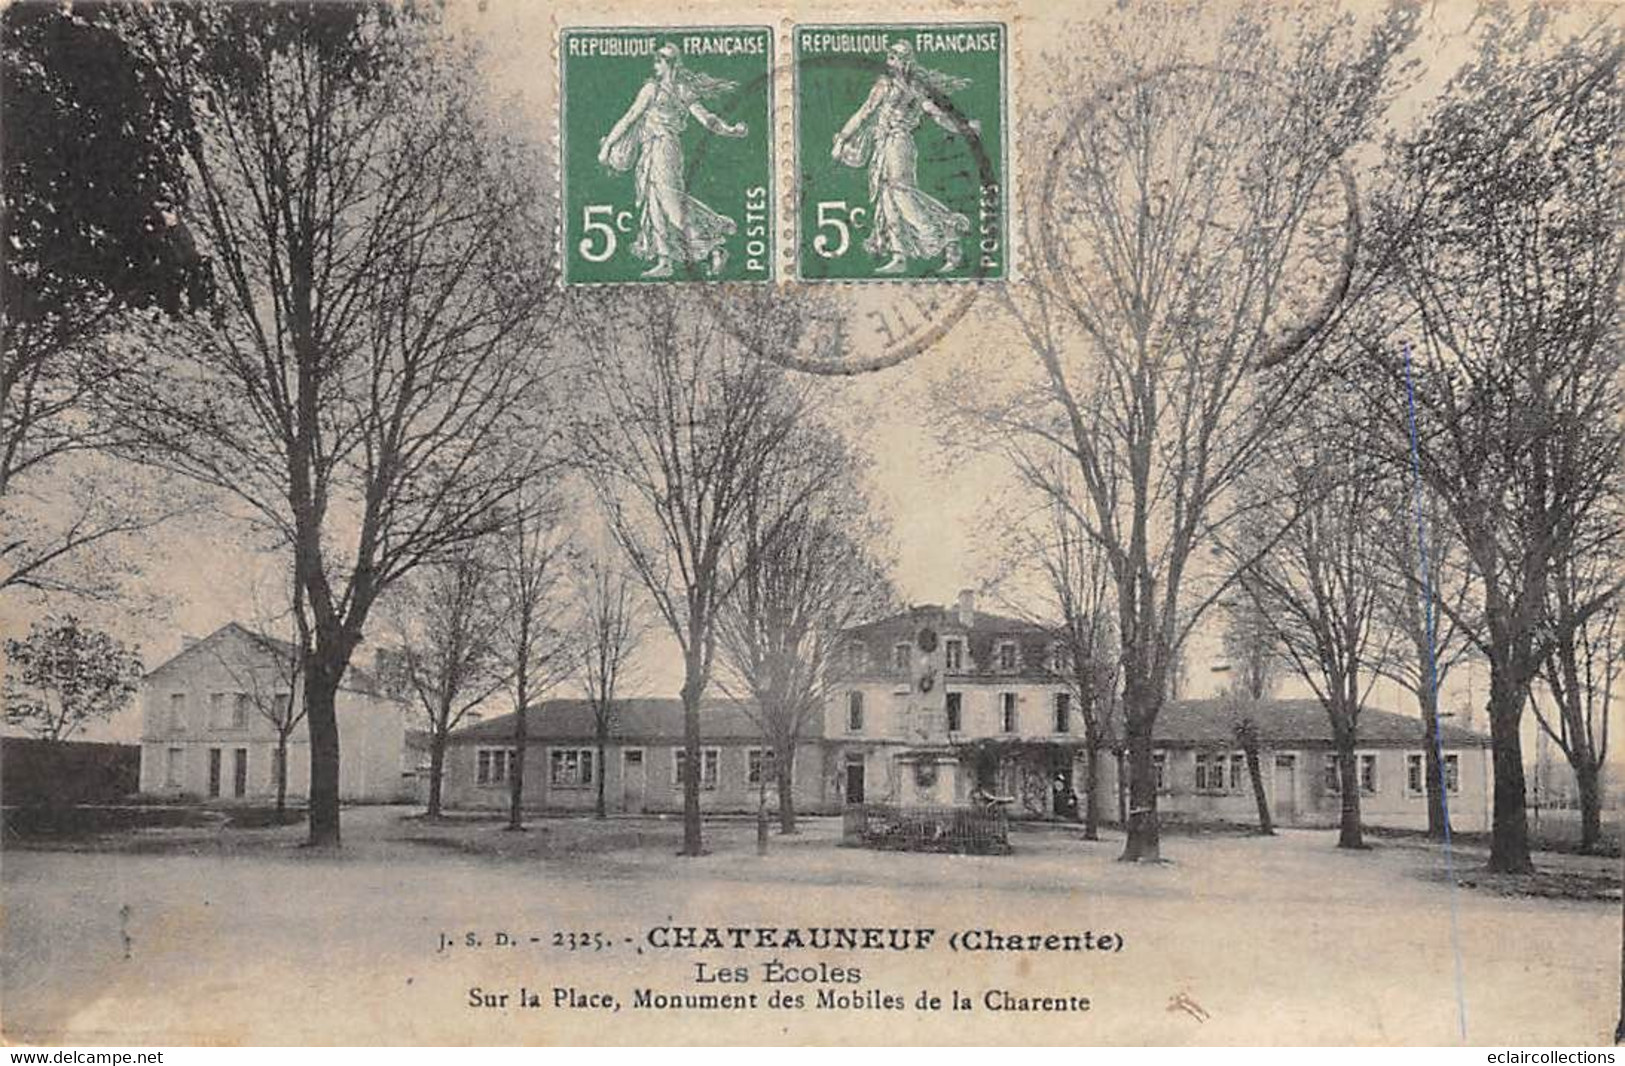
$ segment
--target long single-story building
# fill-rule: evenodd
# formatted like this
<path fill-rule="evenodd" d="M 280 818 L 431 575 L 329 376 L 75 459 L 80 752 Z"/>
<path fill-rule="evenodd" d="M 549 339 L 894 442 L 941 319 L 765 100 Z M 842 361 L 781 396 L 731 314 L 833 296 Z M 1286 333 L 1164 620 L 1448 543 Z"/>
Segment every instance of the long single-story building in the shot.
<path fill-rule="evenodd" d="M 1012 816 L 1074 816 L 1087 776 L 1081 729 L 1057 732 L 962 732 L 922 750 L 918 736 L 882 736 L 884 719 L 856 716 L 844 693 L 834 693 L 824 720 L 811 723 L 797 748 L 794 788 L 798 811 L 837 814 L 848 802 L 968 803 L 975 788 L 1010 798 Z M 529 709 L 525 803 L 533 810 L 592 810 L 602 775 L 608 811 L 619 813 L 677 812 L 682 807 L 683 714 L 676 699 L 632 699 L 616 703 L 603 760 L 599 765 L 592 708 L 585 700 L 550 700 Z M 1172 817 L 1247 823 L 1257 816 L 1244 756 L 1234 743 L 1234 706 L 1216 699 L 1173 702 L 1159 715 L 1155 759 L 1159 775 L 1159 810 Z M 1339 818 L 1340 803 L 1328 717 L 1313 700 L 1272 700 L 1249 711 L 1258 728 L 1265 792 L 1277 825 L 1334 826 Z M 1400 829 L 1427 825 L 1422 727 L 1416 718 L 1370 709 L 1361 714 L 1358 754 L 1363 822 Z M 758 808 L 765 772 L 770 807 L 777 779 L 752 706 L 714 699 L 702 707 L 701 803 L 708 812 L 749 812 Z M 514 716 L 510 714 L 458 730 L 448 742 L 443 796 L 448 807 L 499 808 L 508 804 Z M 1448 725 L 1442 727 L 1451 823 L 1460 830 L 1481 830 L 1489 826 L 1489 741 L 1480 734 Z M 1118 818 L 1121 756 L 1102 750 L 1096 787 L 1108 820 Z"/>
<path fill-rule="evenodd" d="M 1235 745 L 1235 706 L 1222 699 L 1180 701 L 1166 706 L 1157 718 L 1155 759 L 1159 780 L 1158 810 L 1179 818 L 1245 823 L 1256 820 L 1256 806 L 1243 752 Z M 1263 784 L 1273 820 L 1283 826 L 1336 826 L 1341 814 L 1341 792 L 1328 714 L 1316 700 L 1266 700 L 1248 713 L 1258 728 Z M 1426 829 L 1427 821 L 1424 732 L 1420 718 L 1367 708 L 1359 715 L 1356 753 L 1362 823 L 1375 827 Z M 1488 736 L 1441 722 L 1447 805 L 1453 827 L 1467 832 L 1488 830 L 1491 816 L 1491 762 Z M 1105 809 L 1116 815 L 1118 770 L 1121 764 L 1115 756 L 1102 759 L 1101 787 L 1106 793 Z"/>
<path fill-rule="evenodd" d="M 534 809 L 593 810 L 602 775 L 607 809 L 619 813 L 672 812 L 682 810 L 683 712 L 681 701 L 665 697 L 617 700 L 610 715 L 609 741 L 599 766 L 594 711 L 587 700 L 550 700 L 528 708 L 524 805 Z M 702 706 L 701 807 L 709 812 L 756 810 L 766 774 L 768 789 L 776 788 L 772 750 L 762 741 L 762 728 L 748 704 L 711 699 Z M 456 731 L 448 738 L 442 798 L 447 807 L 485 808 L 506 806 L 510 801 L 510 775 L 514 714 L 505 714 Z M 808 811 L 828 809 L 820 723 L 813 721 L 797 750 L 794 771 L 797 806 Z"/>

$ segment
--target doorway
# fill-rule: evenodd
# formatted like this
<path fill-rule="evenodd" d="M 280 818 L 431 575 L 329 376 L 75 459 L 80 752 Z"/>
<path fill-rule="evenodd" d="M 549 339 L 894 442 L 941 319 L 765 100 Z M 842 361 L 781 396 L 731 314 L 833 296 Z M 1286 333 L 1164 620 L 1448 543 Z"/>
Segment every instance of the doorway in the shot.
<path fill-rule="evenodd" d="M 1274 762 L 1273 818 L 1278 824 L 1289 825 L 1296 823 L 1296 756 L 1291 754 L 1276 755 Z"/>
<path fill-rule="evenodd" d="M 222 761 L 222 749 L 212 747 L 209 752 L 208 787 L 208 798 L 219 798 L 221 793 Z"/>
<path fill-rule="evenodd" d="M 233 750 L 233 796 L 237 798 L 243 798 L 246 794 L 248 763 L 248 749 L 239 748 Z"/>
<path fill-rule="evenodd" d="M 865 802 L 865 759 L 862 754 L 846 756 L 844 797 L 847 804 L 861 804 Z"/>
<path fill-rule="evenodd" d="M 644 760 L 644 753 L 642 749 L 628 749 L 623 752 L 621 810 L 627 813 L 643 813 L 645 805 L 646 776 Z"/>

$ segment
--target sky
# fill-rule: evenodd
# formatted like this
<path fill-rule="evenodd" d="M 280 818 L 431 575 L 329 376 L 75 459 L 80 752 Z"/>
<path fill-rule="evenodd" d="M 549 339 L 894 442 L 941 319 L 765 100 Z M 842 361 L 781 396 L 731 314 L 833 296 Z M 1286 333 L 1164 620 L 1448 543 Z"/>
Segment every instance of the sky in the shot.
<path fill-rule="evenodd" d="M 1010 473 L 998 458 L 944 448 L 942 415 L 930 406 L 933 388 L 974 388 L 983 376 L 1031 372 L 1034 360 L 992 298 L 984 296 L 963 322 L 929 350 L 892 368 L 825 384 L 827 414 L 872 461 L 868 494 L 890 523 L 897 589 L 908 603 L 951 602 L 961 588 L 979 587 L 988 573 Z M 277 583 L 281 561 L 259 550 L 240 525 L 214 513 L 172 528 L 160 557 L 148 564 L 149 583 L 163 598 L 152 614 L 111 616 L 107 624 L 140 646 L 150 669 L 178 650 L 184 635 L 203 635 L 230 621 L 263 617 Z M 554 134 L 555 63 L 552 39 L 557 25 L 664 24 L 672 19 L 669 4 L 615 5 L 611 16 L 599 4 L 562 9 L 516 0 L 495 0 L 481 5 L 452 4 L 448 18 L 483 54 L 480 68 L 492 117 L 522 137 L 550 145 Z M 1052 99 L 1060 82 L 1046 77 L 1049 61 L 1035 42 L 1062 42 L 1078 4 L 1003 5 L 1016 28 L 1013 86 L 1023 105 Z M 1417 99 L 1435 91 L 1467 49 L 1462 34 L 1471 11 L 1465 4 L 1440 2 L 1427 7 Z M 1212 669 L 1223 660 L 1210 627 L 1198 634 L 1188 654 L 1188 694 L 1209 695 L 1227 680 Z M 680 679 L 670 641 L 650 644 L 640 674 L 648 694 L 674 694 Z M 1446 696 L 1446 707 L 1463 700 L 1482 701 L 1486 683 L 1469 671 Z M 92 736 L 132 740 L 140 726 L 129 712 Z M 1406 710 L 1409 697 L 1386 683 L 1374 691 L 1375 705 Z M 1018 186 L 1034 149 L 1016 122 Z M 699 3 L 684 10 L 683 21 L 703 21 L 715 5 Z M 1287 684 L 1281 695 L 1306 695 L 1301 685 Z M 1031 249 L 1015 249 L 1017 272 Z M 1377 8 L 1358 5 L 1363 18 Z M 550 174 L 537 179 L 554 188 Z"/>

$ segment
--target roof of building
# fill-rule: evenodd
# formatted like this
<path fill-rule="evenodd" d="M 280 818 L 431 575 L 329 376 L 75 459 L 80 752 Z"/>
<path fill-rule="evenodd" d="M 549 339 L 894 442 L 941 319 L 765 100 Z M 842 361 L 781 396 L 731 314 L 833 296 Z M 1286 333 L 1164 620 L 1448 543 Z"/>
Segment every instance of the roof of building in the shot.
<path fill-rule="evenodd" d="M 1154 732 L 1158 744 L 1178 746 L 1233 746 L 1237 707 L 1224 698 L 1171 702 L 1158 715 Z M 1317 699 L 1280 699 L 1264 701 L 1249 709 L 1263 746 L 1276 748 L 1297 745 L 1330 745 L 1333 741 L 1329 717 Z M 1367 708 L 1359 713 L 1357 725 L 1357 745 L 1363 747 L 1403 746 L 1420 747 L 1425 741 L 1424 730 L 1420 717 Z M 1471 730 L 1440 722 L 1441 742 L 1448 747 L 1489 747 L 1489 737 Z"/>
<path fill-rule="evenodd" d="M 285 662 L 291 661 L 296 653 L 295 644 L 252 630 L 238 622 L 231 621 L 204 637 L 185 645 L 174 655 L 149 671 L 145 677 L 150 678 L 175 664 L 232 635 L 258 646 L 268 654 Z M 346 669 L 340 688 L 369 695 L 389 696 L 372 672 L 360 666 L 353 664 Z"/>
<path fill-rule="evenodd" d="M 1050 632 L 1046 626 L 1032 620 L 975 609 L 969 612 L 970 626 L 961 624 L 959 608 L 955 605 L 919 604 L 892 615 L 850 628 L 844 631 L 848 637 L 862 639 L 882 633 L 894 631 L 913 633 L 916 627 L 927 624 L 942 625 L 976 634 L 1044 634 Z"/>
<path fill-rule="evenodd" d="M 1176 747 L 1234 746 L 1235 705 L 1223 699 L 1170 702 L 1159 714 L 1155 732 L 1157 745 Z M 1328 717 L 1317 700 L 1267 700 L 1250 710 L 1264 747 L 1327 746 L 1333 742 Z M 682 743 L 683 713 L 681 701 L 673 698 L 641 698 L 616 701 L 609 736 L 614 743 Z M 548 700 L 527 710 L 527 736 L 538 742 L 554 741 L 591 742 L 595 733 L 592 706 L 587 700 Z M 759 740 L 763 732 L 748 703 L 718 699 L 705 701 L 701 709 L 701 733 L 706 742 Z M 1420 747 L 1425 737 L 1418 717 L 1366 708 L 1359 716 L 1359 745 L 1363 747 Z M 506 742 L 512 738 L 515 716 L 510 713 L 459 729 L 450 736 L 453 743 Z M 1487 747 L 1490 740 L 1481 734 L 1441 722 L 1441 738 L 1446 747 Z M 815 740 L 823 736 L 822 716 L 812 715 L 803 730 L 802 739 Z"/>
<path fill-rule="evenodd" d="M 675 698 L 636 698 L 615 701 L 610 724 L 609 738 L 617 742 L 683 742 L 683 705 Z M 595 736 L 595 722 L 592 704 L 585 699 L 547 700 L 526 710 L 526 732 L 531 739 L 586 741 Z M 706 742 L 728 740 L 760 740 L 763 730 L 749 703 L 712 698 L 701 703 L 701 732 Z M 514 714 L 509 713 L 454 731 L 451 742 L 473 742 L 511 739 L 514 727 Z M 802 731 L 802 739 L 816 739 L 822 735 L 822 715 L 810 715 Z"/>

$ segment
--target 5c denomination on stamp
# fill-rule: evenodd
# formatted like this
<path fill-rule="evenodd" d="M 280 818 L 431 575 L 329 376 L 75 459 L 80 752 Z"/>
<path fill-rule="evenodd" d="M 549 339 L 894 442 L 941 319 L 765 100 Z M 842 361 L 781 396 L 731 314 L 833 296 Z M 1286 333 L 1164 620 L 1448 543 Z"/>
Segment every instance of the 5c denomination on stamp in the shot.
<path fill-rule="evenodd" d="M 568 284 L 679 281 L 768 281 L 773 277 L 772 32 L 767 27 L 567 28 L 560 36 L 560 121 L 564 276 Z"/>
<path fill-rule="evenodd" d="M 801 280 L 1003 280 L 1008 276 L 1006 120 L 1008 64 L 1006 27 L 999 23 L 922 23 L 877 25 L 804 25 L 795 27 L 792 44 L 796 144 L 797 274 Z"/>

